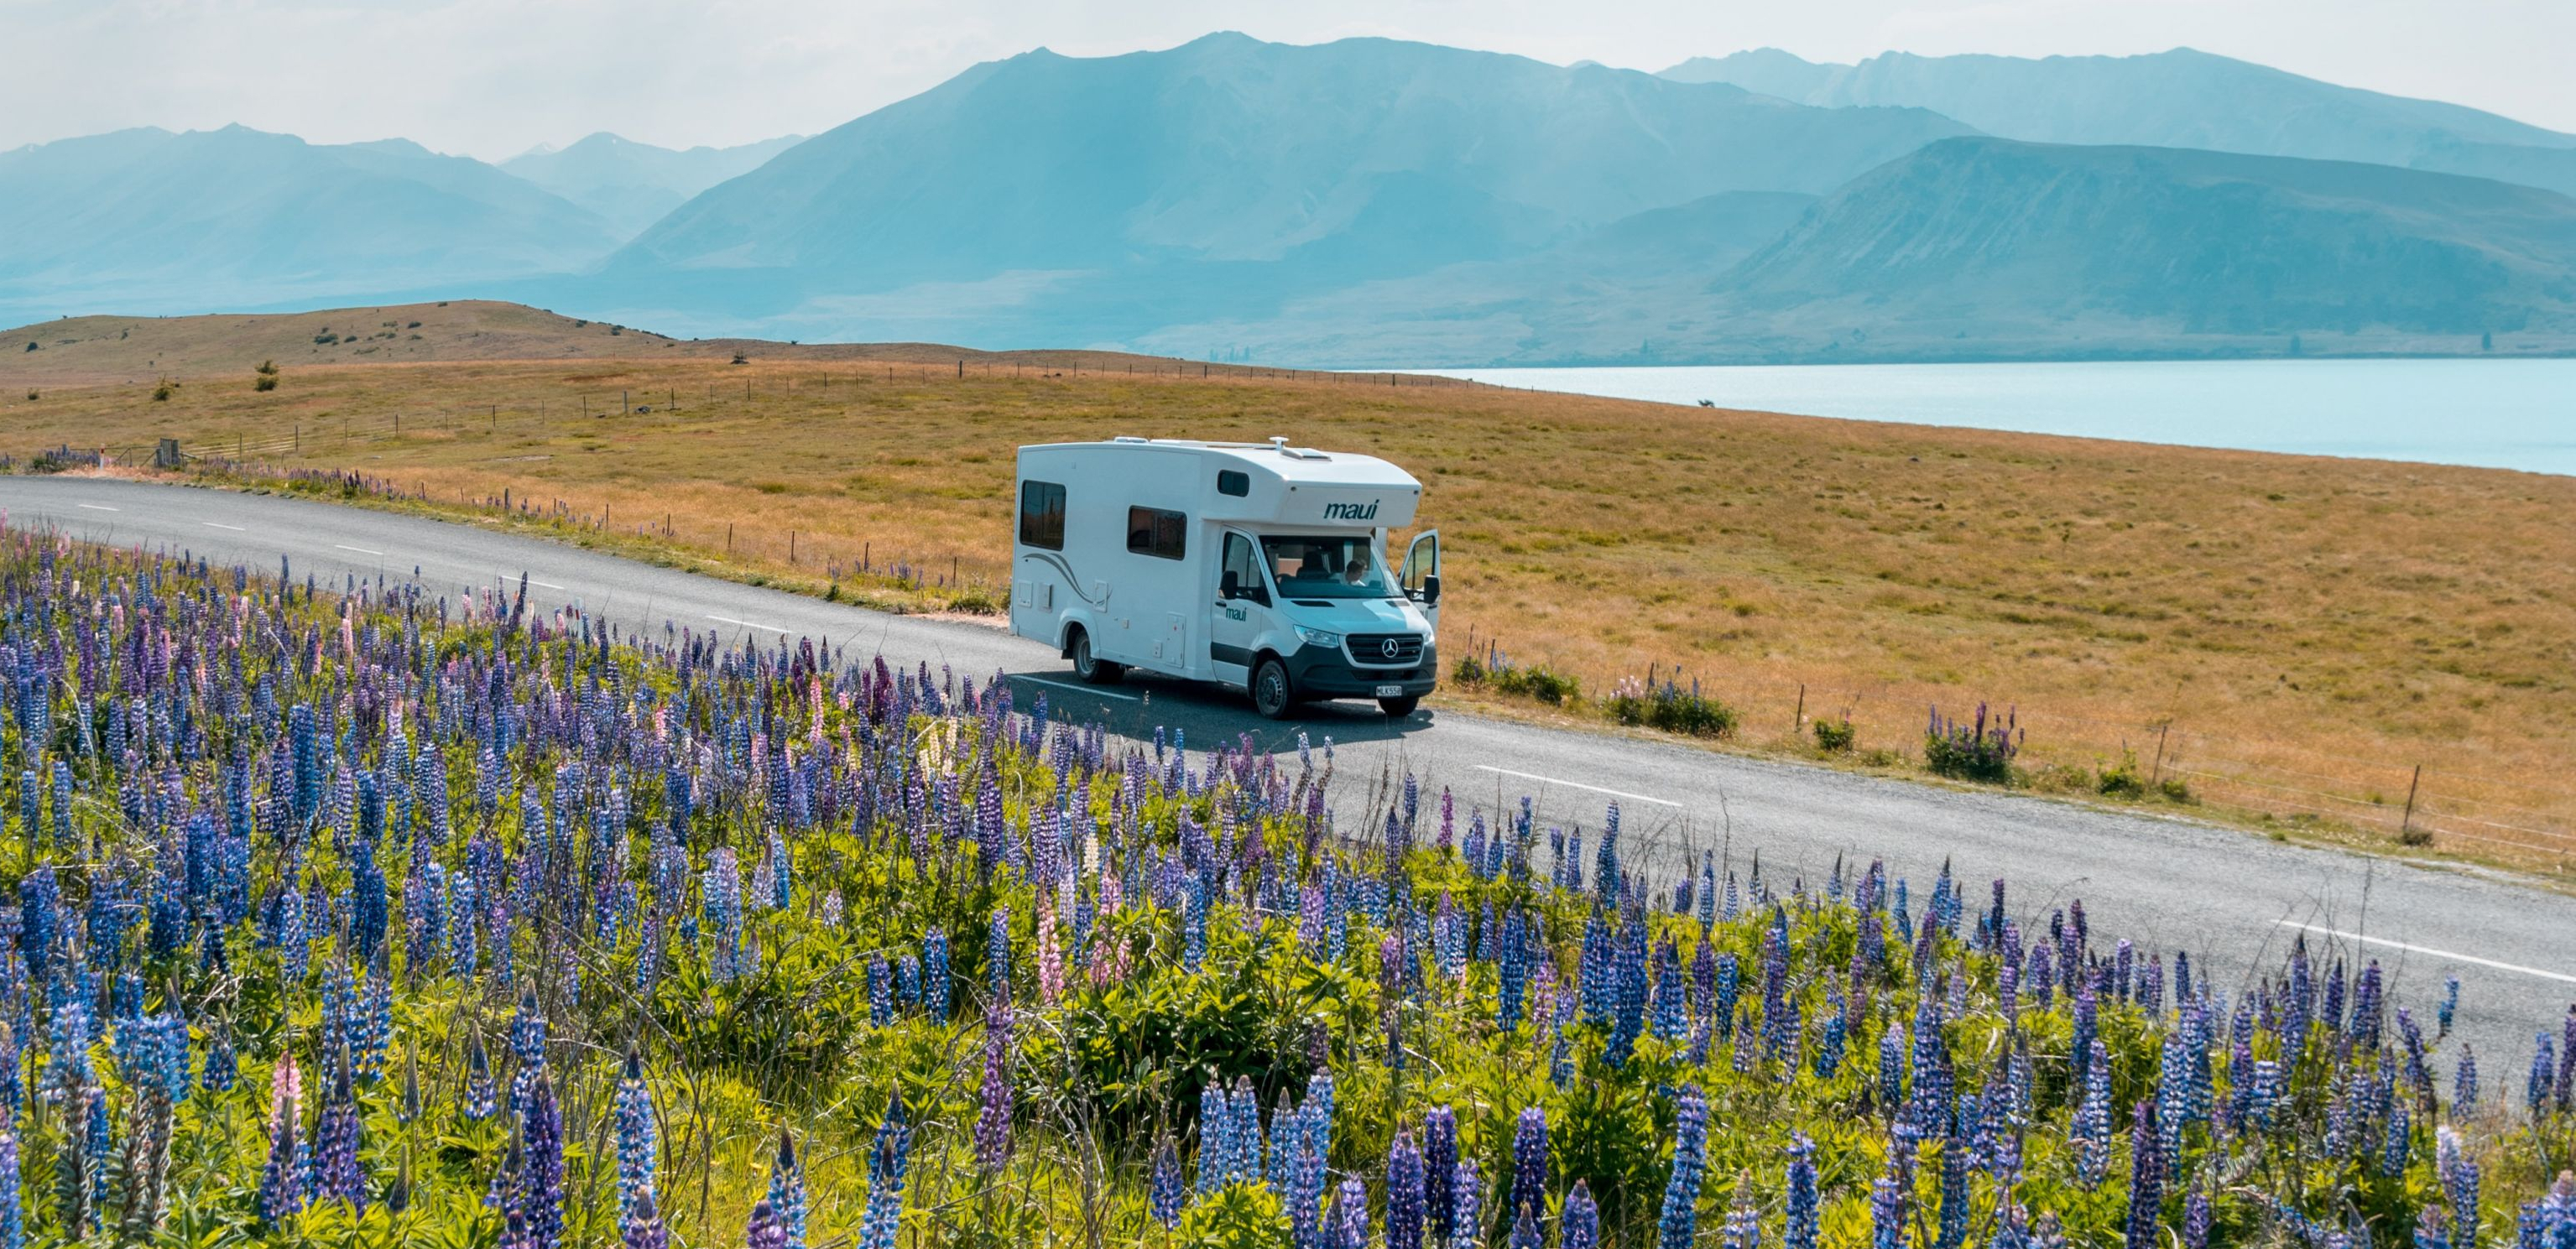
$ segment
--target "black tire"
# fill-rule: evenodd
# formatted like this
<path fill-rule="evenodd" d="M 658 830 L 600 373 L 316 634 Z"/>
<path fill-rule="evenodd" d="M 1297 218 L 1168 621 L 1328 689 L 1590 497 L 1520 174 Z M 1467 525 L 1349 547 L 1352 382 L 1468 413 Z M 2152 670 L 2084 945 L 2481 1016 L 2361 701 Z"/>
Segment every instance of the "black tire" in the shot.
<path fill-rule="evenodd" d="M 1392 718 L 1402 718 L 1410 716 L 1417 710 L 1420 699 L 1418 695 L 1408 695 L 1400 697 L 1381 698 L 1376 701 L 1386 715 Z"/>
<path fill-rule="evenodd" d="M 1099 659 L 1093 654 L 1087 632 L 1077 627 L 1072 634 L 1067 647 L 1067 652 L 1077 677 L 1086 683 L 1104 685 L 1117 683 L 1123 675 L 1123 666 L 1114 662 Z"/>
<path fill-rule="evenodd" d="M 1265 718 L 1280 720 L 1288 718 L 1296 704 L 1294 688 L 1284 663 L 1274 657 L 1262 659 L 1255 667 L 1249 682 L 1249 688 L 1255 708 Z"/>

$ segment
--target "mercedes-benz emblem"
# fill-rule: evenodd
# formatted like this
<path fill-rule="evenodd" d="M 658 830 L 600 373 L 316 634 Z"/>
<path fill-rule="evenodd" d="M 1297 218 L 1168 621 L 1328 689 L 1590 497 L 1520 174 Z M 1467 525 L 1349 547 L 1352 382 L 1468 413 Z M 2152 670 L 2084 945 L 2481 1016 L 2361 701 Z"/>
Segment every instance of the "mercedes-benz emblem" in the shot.
<path fill-rule="evenodd" d="M 1399 653 L 1399 641 L 1393 638 L 1389 638 L 1382 641 L 1381 645 L 1382 653 L 1387 659 L 1394 659 Z"/>

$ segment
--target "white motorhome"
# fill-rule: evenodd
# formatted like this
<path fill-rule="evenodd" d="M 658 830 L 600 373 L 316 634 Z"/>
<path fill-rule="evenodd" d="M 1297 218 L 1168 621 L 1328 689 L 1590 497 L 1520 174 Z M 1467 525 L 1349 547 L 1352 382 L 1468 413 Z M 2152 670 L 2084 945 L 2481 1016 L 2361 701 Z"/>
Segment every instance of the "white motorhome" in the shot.
<path fill-rule="evenodd" d="M 1129 668 L 1243 688 L 1263 715 L 1282 719 L 1307 699 L 1371 698 L 1390 716 L 1410 715 L 1436 682 L 1439 550 L 1436 530 L 1413 538 L 1399 572 L 1390 571 L 1385 550 L 1388 532 L 1413 524 L 1422 484 L 1395 465 L 1370 456 L 1293 447 L 1282 437 L 1257 445 L 1120 437 L 1109 441 L 1028 446 L 1019 448 L 1011 620 L 1014 633 L 1056 646 L 1086 682 L 1113 683 Z"/>

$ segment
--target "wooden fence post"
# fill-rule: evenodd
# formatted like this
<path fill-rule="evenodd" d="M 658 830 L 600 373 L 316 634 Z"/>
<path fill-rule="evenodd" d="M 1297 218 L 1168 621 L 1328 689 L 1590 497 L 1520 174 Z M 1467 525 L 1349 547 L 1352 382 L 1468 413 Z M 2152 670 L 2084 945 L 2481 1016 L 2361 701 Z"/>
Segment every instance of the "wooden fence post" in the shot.
<path fill-rule="evenodd" d="M 2415 841 L 2411 826 L 2411 816 L 2416 804 L 2422 770 L 2420 762 L 2414 767 L 2404 811 L 2401 821 L 2400 842 L 2407 844 L 2420 844 Z M 2430 841 L 2429 832 L 2423 840 Z"/>

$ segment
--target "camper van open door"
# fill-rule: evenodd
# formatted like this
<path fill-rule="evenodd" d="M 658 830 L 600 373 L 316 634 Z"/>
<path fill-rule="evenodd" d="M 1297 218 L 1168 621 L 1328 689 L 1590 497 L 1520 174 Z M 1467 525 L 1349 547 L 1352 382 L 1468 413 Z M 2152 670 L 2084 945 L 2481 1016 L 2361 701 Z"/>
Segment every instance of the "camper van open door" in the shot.
<path fill-rule="evenodd" d="M 1412 540 L 1400 572 L 1399 582 L 1409 598 L 1419 605 L 1425 617 L 1436 632 L 1440 594 L 1440 558 L 1439 535 L 1436 529 L 1423 532 Z"/>

